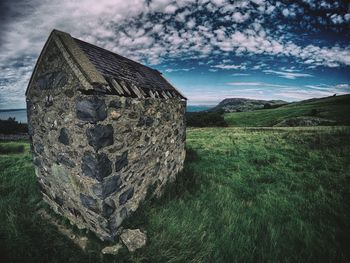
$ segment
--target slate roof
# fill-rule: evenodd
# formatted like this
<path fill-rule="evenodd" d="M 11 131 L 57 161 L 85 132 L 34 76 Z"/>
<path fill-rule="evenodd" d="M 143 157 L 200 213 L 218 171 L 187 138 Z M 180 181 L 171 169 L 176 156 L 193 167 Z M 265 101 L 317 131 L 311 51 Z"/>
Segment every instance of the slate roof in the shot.
<path fill-rule="evenodd" d="M 166 98 L 179 97 L 183 99 L 187 99 L 178 91 L 164 78 L 162 76 L 160 72 L 112 52 L 75 38 L 73 38 L 80 48 L 85 54 L 101 75 L 105 78 L 109 85 L 101 88 L 107 88 L 103 91 L 109 94 L 114 94 L 123 96 L 127 96 L 143 98 L 147 97 L 162 98 Z"/>

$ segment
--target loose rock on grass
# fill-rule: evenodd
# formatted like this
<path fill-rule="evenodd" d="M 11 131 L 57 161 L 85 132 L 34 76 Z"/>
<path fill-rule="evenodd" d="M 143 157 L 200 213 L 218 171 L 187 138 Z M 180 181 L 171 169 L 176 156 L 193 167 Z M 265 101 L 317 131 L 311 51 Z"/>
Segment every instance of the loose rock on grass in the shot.
<path fill-rule="evenodd" d="M 130 252 L 134 252 L 135 250 L 140 248 L 146 245 L 146 242 L 147 238 L 145 234 L 140 231 L 140 229 L 133 229 L 135 230 L 129 229 L 125 229 L 127 230 L 123 230 L 122 235 L 121 233 L 120 238 Z"/>

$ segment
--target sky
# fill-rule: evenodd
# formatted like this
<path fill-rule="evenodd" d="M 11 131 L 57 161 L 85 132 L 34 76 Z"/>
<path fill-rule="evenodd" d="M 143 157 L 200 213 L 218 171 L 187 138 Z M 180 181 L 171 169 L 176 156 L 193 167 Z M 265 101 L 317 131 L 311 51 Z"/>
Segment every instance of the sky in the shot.
<path fill-rule="evenodd" d="M 253 0 L 232 1 L 228 0 L 101 0 L 97 1 L 93 0 L 0 0 L 0 109 L 25 108 L 25 90 L 39 54 L 48 36 L 54 28 L 69 33 L 73 36 L 102 47 L 157 69 L 179 90 L 187 97 L 189 105 L 214 105 L 226 98 L 278 99 L 292 101 L 350 93 L 350 4 L 346 1 L 307 0 L 287 1 Z"/>

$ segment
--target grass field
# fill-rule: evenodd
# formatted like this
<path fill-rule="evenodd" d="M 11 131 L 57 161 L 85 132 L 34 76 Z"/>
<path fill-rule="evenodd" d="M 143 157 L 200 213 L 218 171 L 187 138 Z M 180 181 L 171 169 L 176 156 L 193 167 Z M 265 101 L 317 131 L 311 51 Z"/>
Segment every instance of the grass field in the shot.
<path fill-rule="evenodd" d="M 130 255 L 125 247 L 117 257 L 100 255 L 100 250 L 104 245 L 91 235 L 92 240 L 85 254 L 35 212 L 46 206 L 40 202 L 40 194 L 36 186 L 34 171 L 26 142 L 24 153 L 0 154 L 0 248 L 1 262 L 223 262 L 350 262 L 350 127 L 312 127 L 307 128 L 213 128 L 191 129 L 187 131 L 187 157 L 184 170 L 179 176 L 175 184 L 169 186 L 164 196 L 159 200 L 146 202 L 124 227 L 141 228 L 147 230 L 148 246 Z"/>
<path fill-rule="evenodd" d="M 225 121 L 231 126 L 241 127 L 244 126 L 263 126 L 267 127 L 272 126 L 286 119 L 295 117 L 308 116 L 318 117 L 336 121 L 336 124 L 345 125 L 350 125 L 350 95 L 341 95 L 343 96 L 329 97 L 309 101 L 305 101 L 294 103 L 274 109 L 268 109 L 245 112 L 229 113 L 225 114 Z"/>

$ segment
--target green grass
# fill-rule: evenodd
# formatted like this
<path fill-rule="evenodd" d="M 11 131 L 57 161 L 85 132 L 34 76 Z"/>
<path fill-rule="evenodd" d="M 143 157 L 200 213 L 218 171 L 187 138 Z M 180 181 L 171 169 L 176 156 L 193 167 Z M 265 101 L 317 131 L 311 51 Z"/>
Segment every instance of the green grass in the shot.
<path fill-rule="evenodd" d="M 130 255 L 124 247 L 119 256 L 99 256 L 99 250 L 104 244 L 93 238 L 87 253 L 83 253 L 53 227 L 36 215 L 35 211 L 44 206 L 40 201 L 40 195 L 36 186 L 34 173 L 28 153 L 0 156 L 0 255 L 9 261 L 28 262 L 246 262 L 350 262 L 350 230 L 350 127 L 312 127 L 308 128 L 205 128 L 188 130 L 187 137 L 188 152 L 185 167 L 175 184 L 169 186 L 161 199 L 146 202 L 124 226 L 145 229 L 149 239 L 146 247 Z"/>
<path fill-rule="evenodd" d="M 295 117 L 306 116 L 313 116 L 333 120 L 337 122 L 337 124 L 344 125 L 350 125 L 350 95 L 341 95 L 343 96 L 328 97 L 311 101 L 307 101 L 291 104 L 274 109 L 267 109 L 248 112 L 226 113 L 225 118 L 226 122 L 231 126 L 241 127 L 244 126 L 263 126 L 267 127 L 272 126 L 286 119 Z"/>

